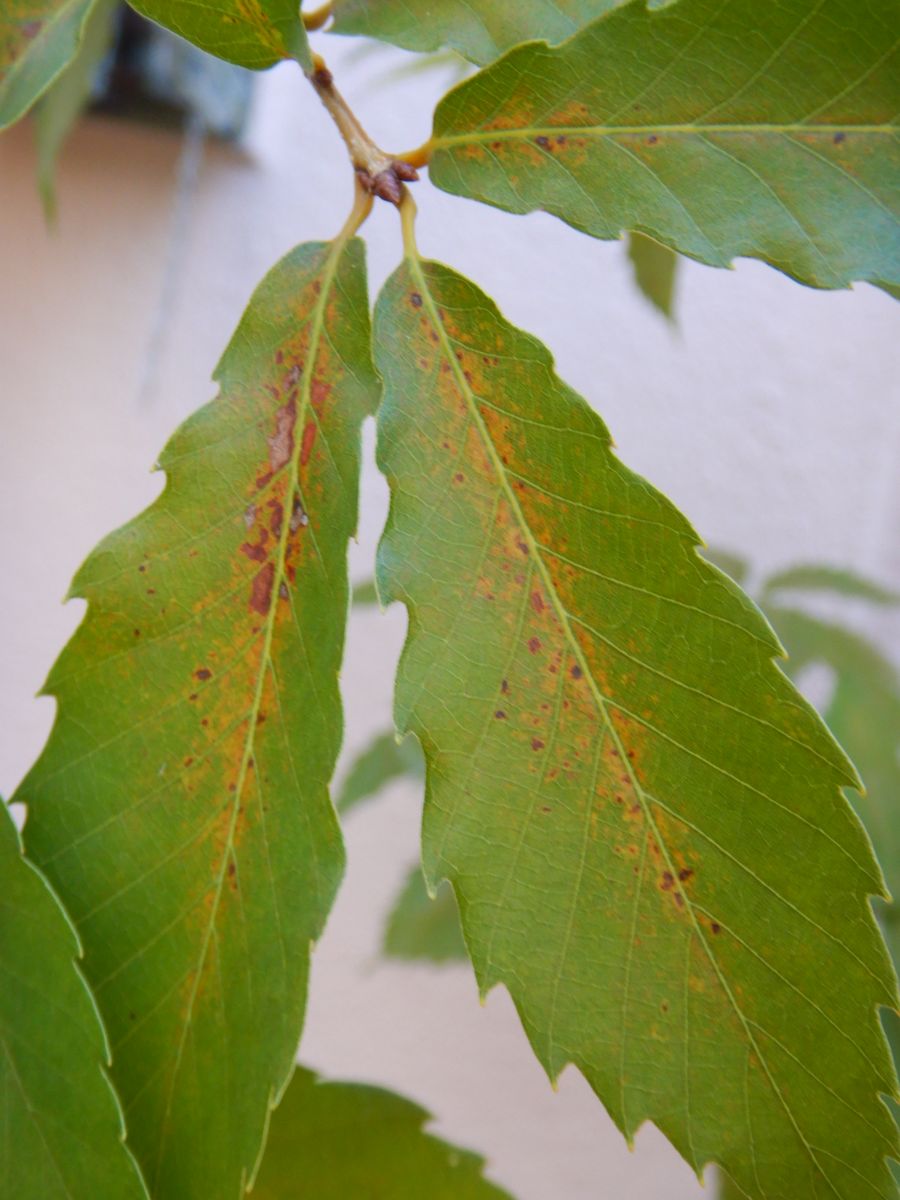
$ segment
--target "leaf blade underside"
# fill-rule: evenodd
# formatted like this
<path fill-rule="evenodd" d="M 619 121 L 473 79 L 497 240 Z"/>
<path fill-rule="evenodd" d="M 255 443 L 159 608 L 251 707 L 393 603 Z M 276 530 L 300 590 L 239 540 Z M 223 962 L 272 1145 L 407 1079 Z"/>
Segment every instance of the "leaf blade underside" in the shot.
<path fill-rule="evenodd" d="M 483 993 L 501 981 L 512 994 L 533 1049 L 553 1078 L 570 1062 L 579 1067 L 626 1136 L 651 1118 L 696 1169 L 717 1160 L 755 1197 L 858 1197 L 861 1173 L 875 1196 L 893 1195 L 883 1156 L 895 1151 L 895 1129 L 877 1093 L 896 1087 L 875 1005 L 896 1003 L 895 982 L 866 897 L 883 886 L 867 839 L 839 790 L 854 772 L 815 715 L 772 662 L 779 644 L 749 599 L 695 553 L 698 538 L 668 501 L 614 458 L 602 421 L 554 375 L 546 348 L 506 323 L 487 296 L 447 268 L 412 257 L 391 277 L 376 306 L 376 359 L 387 389 L 379 414 L 379 462 L 392 488 L 392 509 L 378 557 L 379 595 L 408 605 L 410 630 L 398 677 L 396 724 L 420 737 L 428 763 L 422 858 L 429 883 L 449 877 L 457 892 L 466 939 Z"/>
<path fill-rule="evenodd" d="M 7 127 L 25 114 L 76 54 L 84 25 L 94 0 L 5 0 L 4 9 L 0 16 L 0 129 Z"/>
<path fill-rule="evenodd" d="M 285 59 L 295 58 L 306 71 L 312 68 L 312 59 L 305 28 L 297 0 L 223 0 L 213 5 L 197 3 L 193 0 L 128 0 L 129 5 L 142 15 L 154 21 L 208 53 L 232 63 L 254 70 L 266 69 Z"/>
<path fill-rule="evenodd" d="M 499 0 L 443 0 L 437 6 L 427 0 L 380 0 L 375 5 L 369 0 L 334 0 L 334 33 L 374 37 L 411 51 L 432 52 L 449 46 L 474 63 L 484 65 L 519 43 L 539 38 L 552 43 L 561 42 L 592 21 L 627 0 Z"/>
<path fill-rule="evenodd" d="M 0 917 L 0 1116 L 4 1150 L 0 1158 L 0 1194 L 18 1200 L 69 1200 L 74 1196 L 90 1196 L 100 1200 L 141 1200 L 147 1195 L 135 1163 L 124 1144 L 124 1127 L 118 1102 L 104 1071 L 109 1054 L 97 1008 L 74 962 L 81 952 L 74 929 L 44 880 L 22 854 L 19 835 L 4 802 L 0 806 L 0 877 L 3 883 Z"/>
<path fill-rule="evenodd" d="M 374 1086 L 321 1080 L 311 1071 L 298 1067 L 273 1118 L 267 1149 L 253 1195 L 262 1200 L 291 1200 L 314 1196 L 318 1200 L 345 1200 L 349 1197 L 365 1197 L 374 1200 L 418 1200 L 426 1195 L 431 1200 L 510 1200 L 509 1195 L 483 1177 L 481 1157 L 453 1146 L 422 1130 L 430 1115 L 417 1105 L 396 1094 Z"/>
<path fill-rule="evenodd" d="M 342 873 L 343 849 L 328 789 L 343 725 L 337 683 L 348 603 L 346 549 L 356 521 L 361 422 L 377 401 L 361 242 L 300 245 L 271 271 L 256 292 L 216 372 L 221 394 L 177 431 L 161 459 L 167 486 L 155 505 L 99 546 L 80 570 L 72 591 L 88 600 L 87 617 L 51 673 L 46 690 L 57 698 L 57 719 L 46 749 L 18 792 L 29 811 L 24 840 L 67 904 L 86 949 L 85 968 L 110 1032 L 114 1078 L 125 1108 L 130 1139 L 154 1197 L 239 1196 L 253 1175 L 271 1105 L 288 1079 L 302 1024 L 311 941 L 319 936 Z"/>
<path fill-rule="evenodd" d="M 542 209 L 598 238 L 615 238 L 629 228 L 699 260 L 723 268 L 739 255 L 760 258 L 803 283 L 825 288 L 846 287 L 853 279 L 892 283 L 900 279 L 899 175 L 896 115 L 900 99 L 896 0 L 860 5 L 854 0 L 781 0 L 761 6 L 752 0 L 684 0 L 652 13 L 638 1 L 615 10 L 554 50 L 536 42 L 518 48 L 447 95 L 436 109 L 429 174 L 438 187 L 520 214 Z"/>

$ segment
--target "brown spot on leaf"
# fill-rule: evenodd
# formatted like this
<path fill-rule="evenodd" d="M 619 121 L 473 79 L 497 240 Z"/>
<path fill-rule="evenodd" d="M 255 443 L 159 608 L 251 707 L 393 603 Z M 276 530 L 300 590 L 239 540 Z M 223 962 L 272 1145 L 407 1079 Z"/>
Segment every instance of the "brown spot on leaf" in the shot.
<path fill-rule="evenodd" d="M 662 890 L 671 890 L 673 887 L 675 882 L 674 877 L 670 871 L 667 870 L 663 872 L 661 886 Z"/>
<path fill-rule="evenodd" d="M 253 544 L 246 542 L 241 545 L 241 552 L 253 561 L 262 562 L 266 559 L 267 553 L 262 543 L 265 540 L 261 538 L 260 544 Z"/>
<path fill-rule="evenodd" d="M 272 472 L 279 470 L 289 461 L 293 448 L 293 431 L 296 415 L 296 404 L 291 401 L 277 409 L 275 432 L 267 439 L 269 447 L 269 464 Z"/>
<path fill-rule="evenodd" d="M 212 672 L 206 668 L 198 668 L 194 673 L 197 680 L 205 681 L 211 678 Z"/>
<path fill-rule="evenodd" d="M 271 603 L 275 569 L 274 563 L 268 561 L 256 574 L 252 584 L 250 602 L 250 608 L 264 616 L 268 614 Z"/>
<path fill-rule="evenodd" d="M 507 713 L 503 710 L 497 709 L 494 714 L 495 719 L 502 720 L 507 719 Z"/>
<path fill-rule="evenodd" d="M 572 678 L 576 680 L 582 678 L 583 672 L 580 666 L 575 663 L 571 668 L 570 673 Z"/>
<path fill-rule="evenodd" d="M 423 302 L 422 297 L 419 293 L 414 291 L 410 295 L 410 301 L 413 307 L 417 308 L 421 307 Z"/>
<path fill-rule="evenodd" d="M 306 466 L 309 460 L 315 440 L 317 432 L 317 426 L 316 422 L 311 420 L 306 425 L 303 432 L 301 447 L 301 465 Z"/>
<path fill-rule="evenodd" d="M 833 138 L 833 144 L 840 144 L 846 140 L 846 133 L 842 132 L 837 132 Z"/>
<path fill-rule="evenodd" d="M 541 613 L 545 607 L 543 599 L 539 591 L 534 591 L 530 598 L 532 607 L 536 613 Z"/>
<path fill-rule="evenodd" d="M 533 738 L 531 742 L 531 747 L 533 751 L 539 751 L 544 748 L 545 744 L 541 739 L 537 738 Z"/>
<path fill-rule="evenodd" d="M 540 639 L 536 637 L 532 637 L 528 642 L 528 649 L 532 654 L 536 654 L 541 648 L 541 643 Z"/>

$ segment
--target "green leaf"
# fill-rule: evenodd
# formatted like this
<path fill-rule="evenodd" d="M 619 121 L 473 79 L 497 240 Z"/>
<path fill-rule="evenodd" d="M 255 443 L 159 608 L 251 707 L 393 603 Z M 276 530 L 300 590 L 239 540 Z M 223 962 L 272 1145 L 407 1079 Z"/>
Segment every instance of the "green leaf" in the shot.
<path fill-rule="evenodd" d="M 177 431 L 160 460 L 168 481 L 159 501 L 96 548 L 76 577 L 72 593 L 89 601 L 86 619 L 51 672 L 46 689 L 59 707 L 50 742 L 18 793 L 29 808 L 25 843 L 66 904 L 86 948 L 85 969 L 110 1033 L 115 1081 L 125 1108 L 129 1137 L 155 1200 L 205 1196 L 237 1200 L 253 1175 L 269 1113 L 290 1073 L 303 1019 L 310 943 L 319 936 L 343 870 L 343 849 L 327 787 L 342 736 L 337 682 L 349 599 L 345 552 L 356 521 L 361 422 L 378 399 L 370 352 L 363 244 L 341 239 L 300 246 L 261 282 L 216 372 L 221 394 Z"/>
<path fill-rule="evenodd" d="M 425 772 L 420 748 L 415 738 L 407 738 L 399 743 L 392 730 L 375 737 L 354 760 L 345 779 L 336 802 L 338 812 L 345 813 L 379 792 L 392 780 L 403 777 L 421 778 Z"/>
<path fill-rule="evenodd" d="M 486 295 L 446 267 L 421 261 L 411 252 L 377 301 L 374 344 L 387 391 L 379 412 L 379 461 L 391 485 L 392 507 L 378 563 L 379 593 L 408 605 L 410 632 L 398 677 L 395 722 L 421 740 L 428 764 L 422 855 L 429 885 L 448 877 L 458 894 L 466 939 L 482 991 L 506 984 L 539 1060 L 554 1079 L 570 1061 L 578 1066 L 627 1137 L 652 1119 L 696 1169 L 717 1160 L 753 1198 L 894 1196 L 884 1155 L 896 1152 L 896 1130 L 878 1094 L 897 1086 L 875 1006 L 896 1004 L 896 984 L 866 896 L 884 887 L 866 836 L 840 790 L 856 776 L 823 725 L 771 660 L 779 647 L 766 622 L 738 588 L 696 554 L 697 535 L 666 499 L 615 459 L 603 422 L 555 376 L 547 349 L 506 322 Z"/>
<path fill-rule="evenodd" d="M 900 741 L 900 680 L 894 667 L 870 643 L 851 631 L 796 610 L 772 605 L 766 609 L 789 654 L 786 669 L 795 676 L 814 661 L 830 665 L 836 674 L 835 685 L 823 717 L 857 766 L 866 790 L 862 793 L 853 789 L 849 794 L 873 841 L 890 893 L 895 899 L 900 897 Z M 900 939 L 891 948 L 896 961 L 900 962 Z"/>
<path fill-rule="evenodd" d="M 717 567 L 739 584 L 744 584 L 749 571 L 748 563 L 738 555 L 719 547 L 703 546 L 700 552 L 705 559 Z"/>
<path fill-rule="evenodd" d="M 537 38 L 552 42 L 564 40 L 593 20 L 625 2 L 621 0 L 439 0 L 369 0 L 335 0 L 333 32 L 374 37 L 409 50 L 426 52 L 449 46 L 474 63 L 486 64 L 517 44 Z"/>
<path fill-rule="evenodd" d="M 354 606 L 366 607 L 367 606 L 377 606 L 379 602 L 376 586 L 373 578 L 354 585 L 352 592 L 352 602 Z"/>
<path fill-rule="evenodd" d="M 221 0 L 214 4 L 198 3 L 194 0 L 128 0 L 131 7 L 205 51 L 229 62 L 251 69 L 265 69 L 284 59 L 294 58 L 307 70 L 312 68 L 312 60 L 298 0 Z"/>
<path fill-rule="evenodd" d="M 36 112 L 36 135 L 38 155 L 38 184 L 47 221 L 54 222 L 56 214 L 55 177 L 56 162 L 61 148 L 72 127 L 88 103 L 94 78 L 112 42 L 120 0 L 96 0 L 85 24 L 81 44 L 75 57 L 39 102 Z"/>
<path fill-rule="evenodd" d="M 522 214 L 542 208 L 592 236 L 615 239 L 623 229 L 637 230 L 703 262 L 724 268 L 738 255 L 760 258 L 799 280 L 820 287 L 843 287 L 853 280 L 900 282 L 900 237 L 896 201 L 900 175 L 893 118 L 897 105 L 897 0 L 779 0 L 760 5 L 757 0 L 682 0 L 652 14 L 639 1 L 617 9 L 555 50 L 537 42 L 522 46 L 449 93 L 436 109 L 430 176 L 440 188 Z"/>
<path fill-rule="evenodd" d="M 482 1159 L 422 1131 L 430 1114 L 408 1100 L 380 1088 L 359 1084 L 321 1081 L 313 1072 L 298 1067 L 273 1119 L 263 1164 L 253 1193 L 254 1200 L 351 1200 L 493 1200 L 509 1200 L 508 1194 L 482 1178 Z"/>
<path fill-rule="evenodd" d="M 639 289 L 655 308 L 669 319 L 673 318 L 674 291 L 678 257 L 671 249 L 642 234 L 634 232 L 628 238 L 628 254 L 634 270 L 635 281 Z"/>
<path fill-rule="evenodd" d="M 122 1114 L 104 1070 L 109 1057 L 104 1032 L 92 997 L 74 962 L 81 952 L 74 929 L 43 878 L 23 856 L 18 833 L 5 805 L 0 801 L 0 874 L 3 884 L 0 919 L 0 1124 L 3 1134 L 3 1151 L 0 1155 L 0 1195 L 11 1200 L 71 1200 L 79 1196 L 95 1200 L 137 1200 L 147 1196 L 136 1166 L 125 1146 Z"/>
<path fill-rule="evenodd" d="M 767 601 L 776 593 L 787 590 L 824 591 L 850 598 L 862 599 L 881 606 L 900 606 L 900 595 L 850 570 L 818 564 L 805 564 L 788 568 L 769 576 L 763 587 L 763 601 Z"/>
<path fill-rule="evenodd" d="M 382 952 L 386 957 L 404 960 L 424 960 L 436 963 L 468 959 L 460 925 L 459 912 L 453 889 L 446 881 L 439 883 L 435 897 L 429 896 L 421 869 L 417 865 L 410 873 L 390 915 L 385 931 Z"/>
<path fill-rule="evenodd" d="M 0 129 L 10 125 L 25 114 L 76 54 L 85 21 L 94 0 L 5 0 L 0 15 Z"/>

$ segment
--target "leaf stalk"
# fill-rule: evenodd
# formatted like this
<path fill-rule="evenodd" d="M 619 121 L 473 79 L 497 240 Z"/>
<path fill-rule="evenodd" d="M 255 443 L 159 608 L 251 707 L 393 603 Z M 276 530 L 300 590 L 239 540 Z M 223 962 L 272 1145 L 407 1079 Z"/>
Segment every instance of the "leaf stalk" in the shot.
<path fill-rule="evenodd" d="M 419 179 L 417 168 L 404 158 L 397 158 L 383 151 L 372 139 L 335 85 L 332 74 L 321 57 L 315 54 L 313 61 L 313 71 L 307 76 L 337 127 L 346 146 L 359 184 L 369 195 L 379 197 L 399 207 L 406 191 L 404 184 Z"/>

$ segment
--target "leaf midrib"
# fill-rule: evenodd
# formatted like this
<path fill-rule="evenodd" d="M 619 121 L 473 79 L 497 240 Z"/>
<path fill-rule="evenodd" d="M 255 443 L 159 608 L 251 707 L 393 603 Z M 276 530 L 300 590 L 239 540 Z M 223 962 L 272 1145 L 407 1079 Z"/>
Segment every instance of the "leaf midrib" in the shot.
<path fill-rule="evenodd" d="M 647 823 L 647 839 L 652 831 L 670 872 L 677 878 L 677 867 L 654 819 L 649 800 L 638 780 L 617 730 L 608 713 L 606 699 L 598 688 L 589 664 L 570 626 L 567 612 L 559 597 L 514 490 L 508 482 L 505 469 L 482 416 L 475 397 L 453 352 L 418 252 L 408 254 L 408 261 L 420 287 L 424 302 L 458 387 L 465 399 L 471 416 L 505 497 L 525 539 L 567 642 L 587 682 L 600 717 L 617 749 Z M 702 946 L 724 993 L 735 1013 L 751 1048 L 756 1054 L 770 1085 L 815 1169 L 838 1199 L 840 1195 L 819 1162 L 770 1070 L 766 1059 L 714 956 L 689 896 L 682 892 L 693 932 Z M 621 1117 L 625 1120 L 624 1104 Z"/>
<path fill-rule="evenodd" d="M 302 432 L 310 407 L 312 383 L 325 322 L 324 314 L 334 282 L 338 261 L 349 239 L 342 235 L 333 243 L 322 274 L 322 285 L 314 310 L 297 415 L 293 426 L 294 444 L 287 490 L 288 503 L 282 526 L 272 584 L 270 609 L 266 617 L 263 646 L 253 702 L 247 716 L 248 730 L 234 794 L 231 817 L 223 850 L 208 920 L 204 934 L 175 1061 L 173 1066 L 154 1173 L 153 1190 L 156 1192 L 170 1126 L 171 1108 L 185 1044 L 223 893 L 228 863 L 234 851 L 234 836 L 249 765 L 254 752 L 257 723 L 267 674 L 272 663 L 272 645 L 277 618 L 280 588 L 285 578 L 286 547 L 291 530 L 289 507 L 298 489 L 300 457 L 302 453 Z"/>
<path fill-rule="evenodd" d="M 435 134 L 430 143 L 432 150 L 437 150 L 475 143 L 511 142 L 540 137 L 590 137 L 598 139 L 656 134 L 689 136 L 720 135 L 794 134 L 805 133 L 823 137 L 832 137 L 841 133 L 851 136 L 897 136 L 898 124 L 891 122 L 857 125 L 849 123 L 810 124 L 804 122 L 782 123 L 732 122 L 728 123 L 659 123 L 649 122 L 644 124 L 620 125 L 543 125 L 495 129 L 480 129 L 458 134 Z"/>

